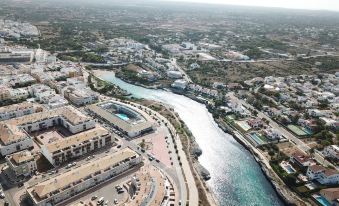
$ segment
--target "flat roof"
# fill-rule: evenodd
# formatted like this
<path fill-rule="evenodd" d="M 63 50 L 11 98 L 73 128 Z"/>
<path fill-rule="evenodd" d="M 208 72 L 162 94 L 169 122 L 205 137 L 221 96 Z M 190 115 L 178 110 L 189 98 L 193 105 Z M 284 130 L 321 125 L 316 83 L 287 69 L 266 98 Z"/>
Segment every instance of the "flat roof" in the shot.
<path fill-rule="evenodd" d="M 24 103 L 15 104 L 7 106 L 1 107 L 0 108 L 0 113 L 5 113 L 18 110 L 22 110 L 26 109 L 31 108 L 33 107 L 33 103 L 26 102 L 22 102 Z"/>
<path fill-rule="evenodd" d="M 84 122 L 91 119 L 91 118 L 86 116 L 71 106 L 66 106 L 64 107 L 58 108 L 38 113 L 36 113 L 24 116 L 9 120 L 6 121 L 6 123 L 14 125 L 20 125 L 33 122 L 36 122 L 40 120 L 61 116 L 63 117 L 72 124 L 75 125 L 81 122 Z"/>
<path fill-rule="evenodd" d="M 11 143 L 22 139 L 27 138 L 27 134 L 22 130 L 18 128 L 18 126 L 39 121 L 41 120 L 59 117 L 63 117 L 70 123 L 75 125 L 92 119 L 86 116 L 79 111 L 74 108 L 70 106 L 65 106 L 57 109 L 49 110 L 43 112 L 35 113 L 8 120 L 0 122 L 0 140 L 6 145 Z"/>
<path fill-rule="evenodd" d="M 95 159 L 90 162 L 84 164 L 77 168 L 68 171 L 57 176 L 42 182 L 26 190 L 30 192 L 35 191 L 39 198 L 43 198 L 44 197 L 52 192 L 62 189 L 91 175 L 95 173 L 106 169 L 125 160 L 125 159 L 130 158 L 134 156 L 138 156 L 138 154 L 129 148 L 124 149 L 119 151 L 111 155 L 108 155 L 98 159 Z"/>
<path fill-rule="evenodd" d="M 15 163 L 18 165 L 24 162 L 30 161 L 35 159 L 34 158 L 34 157 L 30 151 L 25 150 L 23 151 L 22 151 L 15 153 L 11 155 L 10 154 L 10 159 Z"/>
<path fill-rule="evenodd" d="M 138 132 L 145 129 L 152 127 L 152 123 L 143 116 L 145 119 L 145 121 L 136 123 L 137 124 L 130 123 L 123 120 L 117 116 L 107 111 L 96 104 L 92 105 L 89 105 L 87 108 L 91 110 L 91 111 L 95 113 L 99 116 L 105 119 L 111 123 L 111 124 L 115 125 L 123 130 L 127 132 Z M 130 109 L 132 109 L 131 108 L 123 104 L 119 104 Z M 138 112 L 133 109 L 132 110 L 134 111 L 138 113 Z M 139 114 L 142 116 L 140 113 Z"/>
<path fill-rule="evenodd" d="M 59 139 L 53 142 L 46 145 L 47 150 L 51 153 L 69 147 L 73 145 L 78 145 L 83 142 L 91 139 L 95 137 L 99 137 L 100 136 L 109 134 L 109 132 L 105 129 L 102 127 L 98 126 L 95 128 L 91 129 L 66 138 Z"/>

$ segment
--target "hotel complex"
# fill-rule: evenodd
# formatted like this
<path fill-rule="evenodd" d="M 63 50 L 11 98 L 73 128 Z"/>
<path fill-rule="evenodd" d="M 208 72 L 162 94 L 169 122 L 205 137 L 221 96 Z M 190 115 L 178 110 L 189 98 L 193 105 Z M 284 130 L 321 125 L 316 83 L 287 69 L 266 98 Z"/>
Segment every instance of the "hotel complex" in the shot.
<path fill-rule="evenodd" d="M 127 105 L 119 102 L 111 101 L 100 103 L 88 106 L 88 110 L 93 113 L 100 118 L 103 119 L 113 126 L 118 129 L 125 134 L 132 138 L 149 132 L 153 131 L 154 126 L 150 118 L 143 115 L 139 112 Z"/>
<path fill-rule="evenodd" d="M 58 204 L 87 190 L 99 184 L 107 181 L 119 175 L 142 162 L 142 157 L 135 152 L 128 148 L 126 148 L 112 154 L 102 157 L 103 158 L 93 160 L 78 167 L 70 170 L 55 177 L 53 177 L 37 184 L 27 188 L 26 191 L 29 197 L 32 201 L 34 205 L 41 206 L 48 205 L 49 202 L 52 205 Z"/>

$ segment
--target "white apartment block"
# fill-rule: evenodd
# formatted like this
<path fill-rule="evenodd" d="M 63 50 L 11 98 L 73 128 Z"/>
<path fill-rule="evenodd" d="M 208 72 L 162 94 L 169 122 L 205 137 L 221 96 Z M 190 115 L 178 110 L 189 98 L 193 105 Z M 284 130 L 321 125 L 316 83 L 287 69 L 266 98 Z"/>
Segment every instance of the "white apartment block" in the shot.
<path fill-rule="evenodd" d="M 33 142 L 32 140 L 26 132 L 21 130 L 16 127 L 14 127 L 11 125 L 4 124 L 0 124 L 0 152 L 2 156 L 5 156 L 25 149 L 32 148 L 33 146 Z"/>
<path fill-rule="evenodd" d="M 17 177 L 24 176 L 28 176 L 33 174 L 37 169 L 37 167 L 35 159 L 31 152 L 24 150 L 25 151 L 21 151 L 8 156 L 6 156 L 6 161 L 8 166 L 13 174 Z"/>
<path fill-rule="evenodd" d="M 25 103 L 21 103 L 3 107 L 0 108 L 0 121 L 6 120 L 19 117 L 26 115 L 28 115 L 34 113 L 35 111 L 34 105 L 32 103 L 24 102 Z"/>
<path fill-rule="evenodd" d="M 105 129 L 101 127 L 96 127 L 96 128 L 82 132 L 72 136 L 64 138 L 61 138 L 52 142 L 45 142 L 41 139 L 37 138 L 37 140 L 41 145 L 41 152 L 51 164 L 55 166 L 68 161 L 69 160 L 83 155 L 89 152 L 94 151 L 100 148 L 112 143 L 112 135 Z"/>
<path fill-rule="evenodd" d="M 27 90 L 23 88 L 18 88 L 20 89 L 11 89 L 10 92 L 10 98 L 14 101 L 25 99 L 27 99 L 29 96 L 29 94 Z"/>
<path fill-rule="evenodd" d="M 28 133 L 42 130 L 50 128 L 59 125 L 61 125 L 74 134 L 81 132 L 85 130 L 90 129 L 95 127 L 95 120 L 82 114 L 81 112 L 70 106 L 59 108 L 51 110 L 45 112 L 41 112 L 28 115 L 5 121 L 0 123 L 0 151 L 2 155 L 7 155 L 33 146 L 33 143 Z"/>
<path fill-rule="evenodd" d="M 105 182 L 130 169 L 142 162 L 142 157 L 135 152 L 128 148 L 126 148 L 113 154 L 104 156 L 98 159 L 95 159 L 71 170 L 32 186 L 27 187 L 26 191 L 34 206 L 41 206 L 61 204 L 70 198 L 85 192 L 93 187 Z"/>
<path fill-rule="evenodd" d="M 64 97 L 77 106 L 82 106 L 84 105 L 91 104 L 98 100 L 98 95 L 95 93 L 89 90 L 84 89 L 80 89 L 73 87 L 69 87 L 63 91 Z"/>

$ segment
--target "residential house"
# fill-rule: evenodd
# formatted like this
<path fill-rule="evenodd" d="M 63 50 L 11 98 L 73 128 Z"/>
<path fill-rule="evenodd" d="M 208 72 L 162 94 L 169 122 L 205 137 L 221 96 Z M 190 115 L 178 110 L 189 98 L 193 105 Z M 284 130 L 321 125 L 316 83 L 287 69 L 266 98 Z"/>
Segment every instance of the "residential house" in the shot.
<path fill-rule="evenodd" d="M 300 151 L 298 151 L 294 152 L 290 157 L 290 160 L 291 162 L 296 164 L 300 167 L 303 168 L 313 165 L 315 165 L 315 163 L 311 158 L 310 156 Z"/>
<path fill-rule="evenodd" d="M 326 188 L 328 189 L 324 189 L 320 190 L 320 195 L 326 199 L 332 206 L 339 206 L 339 188 Z"/>
<path fill-rule="evenodd" d="M 333 169 L 328 169 L 322 166 L 318 165 L 313 165 L 308 167 L 306 174 L 310 180 L 316 180 L 321 184 L 326 184 L 324 185 L 331 184 L 338 184 L 339 182 L 339 173 L 337 170 Z"/>
<path fill-rule="evenodd" d="M 254 118 L 256 119 L 251 119 L 246 122 L 251 126 L 251 127 L 255 129 L 259 129 L 259 128 L 263 127 L 264 123 L 262 119 L 260 118 Z"/>
<path fill-rule="evenodd" d="M 326 147 L 325 147 L 323 151 L 321 152 L 327 157 L 328 157 L 332 158 L 336 160 L 339 160 L 339 149 L 338 145 L 331 145 Z"/>

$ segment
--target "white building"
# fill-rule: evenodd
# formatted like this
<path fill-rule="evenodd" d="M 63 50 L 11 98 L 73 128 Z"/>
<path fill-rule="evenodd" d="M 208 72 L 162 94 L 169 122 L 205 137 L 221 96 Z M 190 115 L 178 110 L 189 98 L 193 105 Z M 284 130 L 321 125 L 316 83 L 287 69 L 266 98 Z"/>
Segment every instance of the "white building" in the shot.
<path fill-rule="evenodd" d="M 6 156 L 6 161 L 8 166 L 10 170 L 17 178 L 21 176 L 25 176 L 25 177 L 33 174 L 37 169 L 37 167 L 35 159 L 31 152 L 30 152 L 26 150 L 25 151 L 21 151 L 13 154 L 11 155 Z"/>
<path fill-rule="evenodd" d="M 192 70 L 199 69 L 200 67 L 200 65 L 196 63 L 192 63 L 190 66 L 191 71 Z"/>
<path fill-rule="evenodd" d="M 89 105 L 87 108 L 98 117 L 103 119 L 107 122 L 112 126 L 119 130 L 130 137 L 134 137 L 148 133 L 155 129 L 154 122 L 147 114 L 143 114 L 128 105 L 118 102 L 112 101 L 103 102 L 98 104 Z"/>
<path fill-rule="evenodd" d="M 0 123 L 0 151 L 2 155 L 6 155 L 29 148 L 33 146 L 33 142 L 28 133 L 42 130 L 53 127 L 59 125 L 63 126 L 73 134 L 81 132 L 85 130 L 90 129 L 95 127 L 95 120 L 92 119 L 86 116 L 77 110 L 70 106 L 59 108 L 42 112 L 36 113 L 5 121 Z"/>
<path fill-rule="evenodd" d="M 316 180 L 320 183 L 323 184 L 338 184 L 339 182 L 339 172 L 333 169 L 328 169 L 318 165 L 314 165 L 309 167 L 308 167 L 306 175 L 311 180 Z"/>
<path fill-rule="evenodd" d="M 19 89 L 11 89 L 10 92 L 10 98 L 14 101 L 16 101 L 26 99 L 28 98 L 29 94 L 27 90 L 22 88 L 17 88 Z"/>
<path fill-rule="evenodd" d="M 61 204 L 68 199 L 107 181 L 137 165 L 142 162 L 142 157 L 135 152 L 128 148 L 127 148 L 110 155 L 109 155 L 93 160 L 82 165 L 81 166 L 63 173 L 32 186 L 26 187 L 26 191 L 34 206 L 43 206 Z"/>
<path fill-rule="evenodd" d="M 0 128 L 0 152 L 2 156 L 5 156 L 22 150 L 32 148 L 33 146 L 33 142 L 32 140 L 27 133 L 21 130 L 14 126 L 7 124 L 0 123 Z"/>
<path fill-rule="evenodd" d="M 179 71 L 177 71 L 171 70 L 167 72 L 167 76 L 170 78 L 177 79 L 182 78 L 182 73 Z"/>
<path fill-rule="evenodd" d="M 176 80 L 173 82 L 171 86 L 175 88 L 183 90 L 186 89 L 188 82 L 183 79 L 179 79 L 177 80 Z"/>
<path fill-rule="evenodd" d="M 90 90 L 84 89 L 80 89 L 73 87 L 68 87 L 64 90 L 63 91 L 64 97 L 77 106 L 82 106 L 84 105 L 91 104 L 97 101 L 99 95 L 94 92 Z"/>
<path fill-rule="evenodd" d="M 282 136 L 281 135 L 277 130 L 271 128 L 269 129 L 265 129 L 264 132 L 265 136 L 270 139 L 273 140 L 277 140 L 281 139 Z"/>
<path fill-rule="evenodd" d="M 59 165 L 62 163 L 66 162 L 71 159 L 76 158 L 85 154 L 89 152 L 94 151 L 100 148 L 112 144 L 112 137 L 110 133 L 105 129 L 101 127 L 96 127 L 96 128 L 82 132 L 66 138 L 61 138 L 54 141 L 53 140 L 43 141 L 45 140 L 37 137 L 37 141 L 41 144 L 41 152 L 52 165 Z"/>
<path fill-rule="evenodd" d="M 339 158 L 339 147 L 336 145 L 332 145 L 325 147 L 322 153 L 324 154 L 324 156 L 332 158 L 338 160 Z"/>
<path fill-rule="evenodd" d="M 6 120 L 34 113 L 36 111 L 33 104 L 32 103 L 24 102 L 25 103 L 21 103 L 7 106 L 3 107 L 0 107 L 0 121 Z"/>

